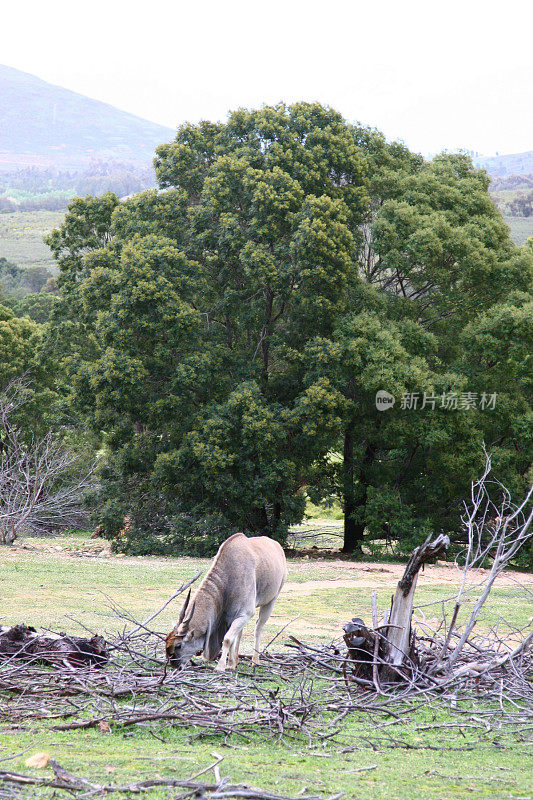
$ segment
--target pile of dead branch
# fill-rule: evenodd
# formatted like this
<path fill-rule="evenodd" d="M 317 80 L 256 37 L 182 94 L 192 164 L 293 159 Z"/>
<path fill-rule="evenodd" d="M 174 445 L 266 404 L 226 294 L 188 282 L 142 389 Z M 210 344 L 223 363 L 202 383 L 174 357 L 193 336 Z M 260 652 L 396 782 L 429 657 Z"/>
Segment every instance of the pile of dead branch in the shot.
<path fill-rule="evenodd" d="M 514 504 L 507 489 L 500 483 L 489 479 L 492 461 L 487 457 L 484 475 L 472 485 L 470 504 L 466 504 L 462 521 L 466 544 L 461 582 L 450 620 L 444 612 L 441 625 L 428 636 L 418 636 L 412 625 L 415 592 L 419 573 L 424 564 L 444 554 L 450 543 L 448 536 L 440 535 L 432 541 L 430 537 L 413 551 L 389 608 L 379 621 L 375 594 L 372 597 L 372 627 L 366 625 L 362 619 L 354 618 L 344 626 L 344 638 L 353 667 L 349 679 L 373 685 L 377 693 L 382 693 L 391 684 L 402 684 L 407 692 L 450 687 L 467 679 L 474 680 L 478 691 L 484 688 L 488 693 L 496 680 L 502 686 L 507 683 L 526 685 L 531 676 L 531 648 L 533 634 L 526 635 L 523 630 L 507 630 L 505 637 L 499 636 L 496 629 L 486 636 L 473 636 L 482 610 L 498 577 L 532 536 L 532 488 L 519 506 Z M 472 609 L 459 627 L 458 623 L 475 569 L 488 562 L 491 566 L 483 582 L 479 584 Z"/>
<path fill-rule="evenodd" d="M 238 673 L 218 673 L 202 662 L 181 671 L 169 667 L 164 658 L 165 631 L 157 630 L 157 615 L 197 579 L 186 583 L 158 610 L 142 623 L 114 603 L 111 612 L 123 622 L 123 632 L 103 640 L 90 630 L 86 639 L 33 632 L 18 625 L 18 634 L 30 639 L 17 650 L 14 635 L 4 637 L 11 647 L 0 658 L 0 722 L 12 729 L 34 729 L 36 721 L 54 731 L 96 729 L 105 735 L 139 726 L 159 738 L 166 727 L 185 728 L 190 739 L 215 737 L 234 747 L 274 740 L 298 752 L 311 749 L 325 757 L 334 750 L 346 753 L 368 748 L 376 751 L 388 748 L 465 750 L 488 746 L 502 747 L 509 736 L 522 740 L 531 724 L 532 634 L 506 623 L 480 632 L 476 626 L 497 577 L 531 535 L 531 492 L 520 506 L 513 506 L 507 495 L 496 511 L 486 487 L 487 472 L 472 488 L 472 503 L 465 512 L 464 521 L 468 536 L 460 588 L 448 614 L 442 601 L 442 623 L 432 630 L 427 624 L 412 625 L 415 591 L 419 571 L 427 561 L 442 555 L 448 543 L 446 535 L 427 541 L 414 551 L 388 610 L 380 614 L 374 594 L 371 599 L 371 625 L 355 618 L 344 626 L 344 637 L 327 645 L 305 643 L 293 637 L 275 637 L 262 655 L 263 670 L 254 668 L 249 657 L 240 658 Z M 285 800 L 274 795 L 215 779 L 213 784 L 197 782 L 198 775 L 172 782 L 102 785 L 68 773 L 53 763 L 54 778 L 39 779 L 8 772 L 0 772 L 0 797 L 12 797 L 24 784 L 63 789 L 78 797 L 117 792 L 137 794 L 156 784 L 181 789 L 177 797 L 204 796 L 214 798 L 246 797 L 261 800 Z M 433 720 L 415 730 L 433 732 L 431 743 L 415 743 L 406 731 L 410 716 L 423 705 Z M 489 558 L 492 565 L 472 598 L 472 571 Z M 458 746 L 451 736 L 459 726 L 465 743 Z M 98 652 L 88 654 L 88 641 Z"/>
<path fill-rule="evenodd" d="M 135 622 L 125 610 L 115 606 L 113 611 L 127 623 L 122 633 L 106 642 L 107 664 L 74 663 L 67 659 L 43 660 L 42 654 L 20 658 L 15 654 L 0 663 L 0 721 L 13 729 L 32 729 L 37 719 L 56 732 L 95 728 L 104 734 L 140 726 L 149 729 L 158 737 L 166 726 L 185 728 L 192 739 L 216 736 L 236 746 L 261 741 L 283 741 L 286 746 L 298 749 L 333 747 L 348 751 L 370 746 L 373 750 L 412 745 L 403 740 L 402 723 L 393 736 L 390 727 L 404 722 L 420 705 L 434 709 L 437 717 L 443 707 L 457 719 L 456 724 L 469 726 L 481 742 L 488 731 L 518 731 L 533 720 L 530 700 L 532 671 L 531 636 L 509 626 L 465 637 L 463 627 L 453 626 L 453 618 L 438 631 L 411 632 L 409 650 L 401 665 L 391 670 L 391 648 L 385 637 L 383 622 L 370 629 L 353 622 L 344 638 L 326 645 L 305 643 L 291 636 L 285 640 L 283 651 L 270 652 L 270 647 L 262 656 L 263 669 L 254 669 L 248 656 L 241 657 L 238 672 L 221 674 L 201 662 L 182 671 L 169 668 L 164 657 L 164 632 L 153 628 L 153 621 Z M 365 722 L 360 730 L 348 732 L 340 722 L 350 714 Z"/>
<path fill-rule="evenodd" d="M 469 635 L 450 669 L 450 656 L 462 639 L 461 627 L 416 636 L 416 658 L 400 667 L 403 680 L 374 680 L 381 666 L 390 669 L 390 659 L 379 651 L 369 666 L 342 638 L 328 645 L 311 645 L 289 637 L 282 652 L 263 653 L 263 669 L 255 669 L 247 656 L 240 661 L 238 673 L 219 673 L 201 663 L 182 671 L 167 668 L 164 656 L 164 632 L 153 629 L 148 621 L 135 624 L 124 609 L 114 608 L 128 624 L 122 634 L 108 640 L 106 665 L 78 664 L 65 659 L 46 661 L 39 657 L 7 658 L 0 666 L 0 721 L 11 730 L 35 730 L 36 723 L 56 732 L 95 729 L 104 735 L 139 727 L 164 741 L 164 728 L 176 726 L 186 730 L 190 741 L 209 738 L 239 747 L 271 740 L 297 752 L 312 750 L 325 758 L 334 751 L 355 752 L 365 748 L 377 751 L 391 748 L 461 750 L 505 746 L 508 741 L 524 738 L 533 716 L 530 700 L 531 637 L 524 638 L 523 631 L 509 629 L 504 637 L 494 629 L 478 636 Z M 173 790 L 172 798 L 249 798 L 253 800 L 289 800 L 283 797 L 242 785 L 235 786 L 215 773 L 214 783 L 199 781 L 200 774 L 170 780 L 155 775 L 127 784 L 104 784 L 84 776 L 72 774 L 50 761 L 54 774 L 43 778 L 7 771 L 0 772 L 0 797 L 22 797 L 30 786 L 66 792 L 72 797 L 142 794 L 154 786 Z M 424 705 L 429 722 L 414 729 L 431 733 L 430 742 L 415 743 L 409 731 L 409 717 Z M 452 734 L 460 727 L 464 742 L 459 746 Z M 342 724 L 350 716 L 356 725 Z"/>

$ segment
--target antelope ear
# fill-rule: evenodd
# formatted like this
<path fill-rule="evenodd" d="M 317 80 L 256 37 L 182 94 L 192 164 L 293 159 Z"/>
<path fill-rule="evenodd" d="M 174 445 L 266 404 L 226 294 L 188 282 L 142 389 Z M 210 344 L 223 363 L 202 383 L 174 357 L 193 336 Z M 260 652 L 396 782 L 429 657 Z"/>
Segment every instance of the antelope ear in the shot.
<path fill-rule="evenodd" d="M 185 642 L 190 641 L 193 637 L 193 631 L 189 631 L 185 636 L 183 641 Z"/>
<path fill-rule="evenodd" d="M 185 602 L 183 607 L 182 608 L 179 616 L 178 625 L 182 623 L 185 617 L 185 615 L 190 599 L 191 591 L 190 588 Z"/>

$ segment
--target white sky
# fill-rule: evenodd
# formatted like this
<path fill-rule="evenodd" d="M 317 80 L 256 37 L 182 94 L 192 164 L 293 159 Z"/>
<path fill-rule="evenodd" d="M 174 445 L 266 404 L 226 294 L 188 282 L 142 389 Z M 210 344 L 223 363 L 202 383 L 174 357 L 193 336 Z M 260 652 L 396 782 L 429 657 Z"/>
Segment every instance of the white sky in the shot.
<path fill-rule="evenodd" d="M 0 17 L 0 62 L 173 128 L 185 120 L 224 119 L 228 111 L 240 106 L 254 107 L 279 101 L 318 100 L 337 108 L 348 120 L 376 126 L 390 138 L 402 138 L 410 148 L 426 153 L 464 148 L 487 154 L 533 150 L 533 4 L 525 0 L 507 0 L 503 3 L 474 0 L 395 0 L 325 0 L 319 4 L 310 0 L 217 0 L 89 0 L 3 0 Z"/>

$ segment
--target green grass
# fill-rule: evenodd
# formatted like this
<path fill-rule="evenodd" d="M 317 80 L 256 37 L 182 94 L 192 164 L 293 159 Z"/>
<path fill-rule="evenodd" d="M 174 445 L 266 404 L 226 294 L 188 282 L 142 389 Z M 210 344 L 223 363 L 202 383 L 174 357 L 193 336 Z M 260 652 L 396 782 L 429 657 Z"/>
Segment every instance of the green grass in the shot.
<path fill-rule="evenodd" d="M 417 712 L 401 723 L 401 738 L 410 749 L 395 748 L 393 744 L 376 752 L 357 744 L 360 734 L 368 731 L 369 721 L 358 721 L 354 714 L 348 721 L 343 732 L 349 752 L 337 753 L 330 748 L 309 751 L 304 742 L 290 748 L 282 744 L 232 741 L 229 748 L 218 735 L 207 740 L 192 738 L 199 732 L 165 728 L 151 728 L 158 738 L 140 728 L 107 734 L 93 730 L 76 734 L 47 732 L 44 726 L 30 734 L 12 730 L 3 736 L 0 757 L 39 742 L 33 752 L 43 750 L 73 772 L 103 783 L 124 783 L 156 776 L 179 778 L 190 777 L 213 762 L 213 750 L 225 757 L 219 769 L 234 782 L 240 782 L 274 792 L 295 795 L 306 788 L 311 793 L 333 794 L 344 791 L 347 798 L 371 797 L 377 800 L 411 800 L 415 796 L 429 800 L 447 798 L 525 798 L 531 796 L 532 783 L 528 765 L 528 748 L 524 742 L 509 743 L 502 740 L 494 747 L 498 734 L 488 734 L 481 740 L 453 729 L 424 730 L 428 726 L 447 723 L 441 710 Z M 4 769 L 41 776 L 50 770 L 31 770 L 24 765 L 28 753 L 3 765 Z M 141 795 L 151 799 L 176 796 L 160 789 Z M 32 797 L 52 797 L 52 791 L 36 790 Z M 367 771 L 357 771 L 362 767 L 375 767 Z M 352 737 L 355 743 L 353 750 L 349 744 Z"/>
<path fill-rule="evenodd" d="M 344 516 L 340 502 L 336 499 L 329 502 L 316 505 L 308 499 L 306 500 L 305 514 L 306 518 L 313 520 L 318 519 L 342 520 Z"/>
<path fill-rule="evenodd" d="M 310 793 L 331 794 L 344 791 L 347 797 L 396 798 L 514 798 L 530 798 L 533 788 L 524 733 L 507 734 L 497 729 L 446 727 L 458 718 L 436 701 L 389 724 L 385 718 L 354 712 L 339 724 L 339 744 L 326 743 L 312 750 L 305 739 L 294 739 L 291 744 L 265 739 L 259 730 L 248 741 L 234 735 L 226 741 L 219 735 L 165 725 L 113 729 L 111 735 L 94 730 L 66 732 L 51 731 L 52 721 L 17 722 L 1 730 L 0 759 L 32 746 L 33 750 L 3 764 L 1 768 L 43 776 L 51 770 L 31 770 L 23 763 L 32 752 L 44 750 L 66 768 L 95 781 L 121 783 L 155 776 L 187 778 L 213 762 L 213 750 L 224 756 L 221 775 L 277 793 L 295 795 L 307 786 Z M 209 560 L 184 558 L 122 558 L 99 555 L 106 543 L 81 536 L 26 540 L 26 545 L 40 549 L 2 549 L 0 593 L 2 624 L 24 622 L 79 633 L 73 617 L 93 629 L 114 631 L 124 624 L 111 615 L 107 595 L 130 611 L 138 620 L 149 616 L 182 581 L 207 568 Z M 376 590 L 380 608 L 388 607 L 399 567 L 392 565 L 368 565 L 297 559 L 289 561 L 289 587 L 280 597 L 264 635 L 265 644 L 285 624 L 299 615 L 299 619 L 276 641 L 275 650 L 284 650 L 285 636 L 291 633 L 309 641 L 339 636 L 343 622 L 355 615 L 369 619 L 370 591 Z M 494 589 L 482 626 L 490 625 L 501 615 L 520 626 L 531 616 L 520 588 L 510 583 Z M 435 583 L 429 566 L 419 580 L 417 603 L 430 603 L 452 595 L 458 578 L 455 572 Z M 162 613 L 156 626 L 165 632 L 176 619 L 179 603 Z M 429 623 L 442 616 L 439 604 L 422 608 Z M 227 674 L 224 681 L 248 681 L 249 668 L 244 664 L 238 676 Z M 142 795 L 150 800 L 177 795 L 158 789 Z M 35 789 L 29 797 L 52 798 L 52 790 Z M 483 708 L 483 698 L 472 698 L 472 715 Z M 250 624 L 243 640 L 244 652 L 250 651 Z M 357 772 L 360 767 L 377 765 L 372 770 Z M 266 666 L 259 674 L 268 677 Z"/>
<path fill-rule="evenodd" d="M 518 217 L 505 214 L 503 217 L 511 232 L 511 237 L 516 245 L 523 245 L 529 237 L 533 236 L 533 217 L 526 218 L 524 217 Z"/>
<path fill-rule="evenodd" d="M 138 619 L 148 617 L 179 585 L 199 572 L 205 574 L 211 560 L 192 558 L 155 558 L 109 556 L 108 542 L 79 535 L 44 539 L 28 538 L 23 544 L 30 549 L 4 549 L 2 553 L 2 580 L 0 584 L 0 619 L 3 624 L 13 624 L 20 621 L 79 633 L 74 618 L 88 627 L 113 632 L 123 625 L 110 611 L 110 600 L 125 606 Z M 288 560 L 288 589 L 279 597 L 268 629 L 280 627 L 295 618 L 299 618 L 289 631 L 321 639 L 329 639 L 341 633 L 342 624 L 353 616 L 369 617 L 371 591 L 376 591 L 380 610 L 387 609 L 402 567 L 392 564 L 376 564 L 303 558 Z M 531 615 L 526 609 L 528 596 L 525 590 L 513 584 L 494 588 L 479 624 L 486 629 L 502 617 L 517 625 L 525 624 Z M 447 608 L 451 609 L 460 573 L 450 567 L 441 583 L 435 583 L 429 566 L 419 579 L 416 600 L 421 607 L 418 618 L 430 620 L 441 616 L 441 600 L 448 598 Z M 160 615 L 158 624 L 163 630 L 173 624 L 178 608 L 171 605 Z M 471 609 L 473 594 L 463 604 L 463 616 Z M 250 643 L 251 634 L 249 630 L 243 641 Z"/>
<path fill-rule="evenodd" d="M 43 237 L 62 222 L 65 213 L 40 210 L 41 211 L 0 213 L 0 256 L 21 267 L 50 266 L 54 264 L 54 258 L 49 248 L 43 243 Z"/>

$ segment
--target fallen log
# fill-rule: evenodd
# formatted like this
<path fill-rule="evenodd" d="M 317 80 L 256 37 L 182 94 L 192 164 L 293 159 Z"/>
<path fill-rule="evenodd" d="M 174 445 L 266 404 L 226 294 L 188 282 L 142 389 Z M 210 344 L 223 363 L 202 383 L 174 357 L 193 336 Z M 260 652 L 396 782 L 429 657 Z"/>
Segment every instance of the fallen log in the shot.
<path fill-rule="evenodd" d="M 0 626 L 0 660 L 16 659 L 44 663 L 51 665 L 61 664 L 76 668 L 89 666 L 104 667 L 109 659 L 107 644 L 101 636 L 95 635 L 89 639 L 70 635 L 50 633 L 42 634 L 37 632 L 35 628 L 23 624 L 10 627 Z"/>

